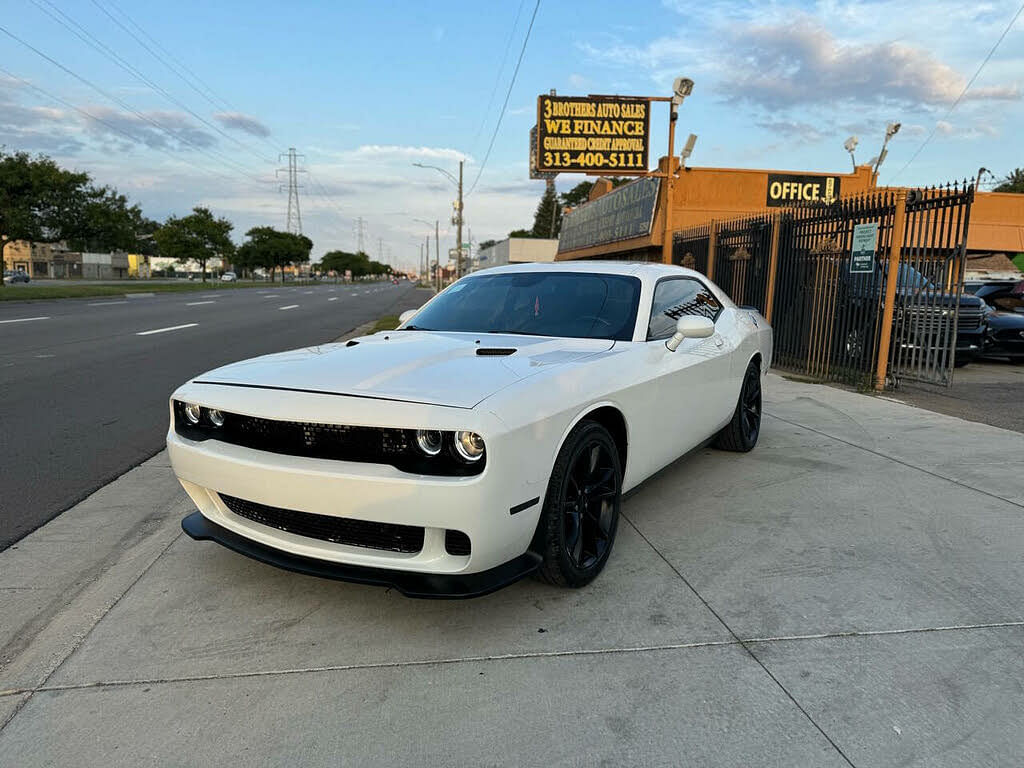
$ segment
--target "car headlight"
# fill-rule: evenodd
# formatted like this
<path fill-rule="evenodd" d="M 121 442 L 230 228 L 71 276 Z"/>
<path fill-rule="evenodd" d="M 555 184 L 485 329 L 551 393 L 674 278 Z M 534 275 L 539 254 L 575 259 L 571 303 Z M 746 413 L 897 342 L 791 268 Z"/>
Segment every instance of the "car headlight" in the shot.
<path fill-rule="evenodd" d="M 218 428 L 223 426 L 225 421 L 225 417 L 223 412 L 217 409 L 209 409 L 207 412 L 208 419 L 213 426 Z"/>
<path fill-rule="evenodd" d="M 463 460 L 467 462 L 476 462 L 483 456 L 485 448 L 483 438 L 475 432 L 461 430 L 454 433 L 454 445 L 457 455 Z"/>
<path fill-rule="evenodd" d="M 201 418 L 201 407 L 195 403 L 186 403 L 184 406 L 183 411 L 188 422 L 193 425 L 198 425 Z"/>
<path fill-rule="evenodd" d="M 435 456 L 439 454 L 442 448 L 443 442 L 441 431 L 433 430 L 417 430 L 416 435 L 416 441 L 417 445 L 422 452 L 429 456 Z"/>

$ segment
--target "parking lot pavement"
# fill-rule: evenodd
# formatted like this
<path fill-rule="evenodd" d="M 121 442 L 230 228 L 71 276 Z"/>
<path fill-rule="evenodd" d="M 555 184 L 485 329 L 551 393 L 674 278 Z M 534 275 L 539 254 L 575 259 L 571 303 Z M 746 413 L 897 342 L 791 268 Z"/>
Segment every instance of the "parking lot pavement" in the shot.
<path fill-rule="evenodd" d="M 383 589 L 324 581 L 278 571 L 217 547 L 184 538 L 176 524 L 189 505 L 159 454 L 0 555 L 0 753 L 10 765 L 618 765 L 784 766 L 1009 765 L 1024 752 L 1020 723 L 1024 666 L 1024 436 L 885 400 L 770 376 L 761 442 L 750 455 L 699 448 L 628 496 L 614 554 L 604 574 L 587 589 L 566 592 L 528 580 L 476 601 L 415 601 Z"/>
<path fill-rule="evenodd" d="M 948 388 L 909 382 L 891 395 L 896 399 L 909 404 L 950 415 L 1024 433 L 1024 364 L 994 359 L 976 361 L 954 372 L 954 385 Z"/>

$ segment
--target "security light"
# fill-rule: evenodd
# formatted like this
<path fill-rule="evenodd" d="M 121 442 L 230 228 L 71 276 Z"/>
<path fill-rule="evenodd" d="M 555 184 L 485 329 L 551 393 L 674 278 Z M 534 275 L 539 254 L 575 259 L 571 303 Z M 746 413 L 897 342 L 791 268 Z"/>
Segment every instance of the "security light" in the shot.
<path fill-rule="evenodd" d="M 850 155 L 854 171 L 856 171 L 856 164 L 854 152 L 859 142 L 857 135 L 852 135 L 844 142 L 844 147 Z"/>
<path fill-rule="evenodd" d="M 680 164 L 682 168 L 685 168 L 687 159 L 691 156 L 697 137 L 695 134 L 689 134 L 687 141 L 681 153 L 680 160 L 681 160 Z"/>
<path fill-rule="evenodd" d="M 674 94 L 672 100 L 673 105 L 680 105 L 686 97 L 692 93 L 694 81 L 688 78 L 679 77 L 674 80 L 673 87 Z"/>
<path fill-rule="evenodd" d="M 901 127 L 901 123 L 897 122 L 891 122 L 887 124 L 886 133 L 886 138 L 888 139 L 893 137 L 899 131 Z"/>

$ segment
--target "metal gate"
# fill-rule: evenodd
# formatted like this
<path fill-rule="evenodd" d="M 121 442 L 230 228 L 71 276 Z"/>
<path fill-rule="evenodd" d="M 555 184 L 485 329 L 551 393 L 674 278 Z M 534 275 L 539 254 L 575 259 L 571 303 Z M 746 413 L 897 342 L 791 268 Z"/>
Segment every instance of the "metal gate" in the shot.
<path fill-rule="evenodd" d="M 889 376 L 897 387 L 901 380 L 920 381 L 948 386 L 951 382 L 958 346 L 967 354 L 971 344 L 980 349 L 983 317 L 980 305 L 963 302 L 963 285 L 966 260 L 966 242 L 973 187 L 965 184 L 911 191 L 906 200 L 906 221 L 899 253 L 899 263 L 887 271 L 890 276 L 895 272 L 895 283 L 892 342 L 890 347 Z"/>
<path fill-rule="evenodd" d="M 973 188 L 966 183 L 923 190 L 880 190 L 826 204 L 816 203 L 790 208 L 782 212 L 713 222 L 674 235 L 673 262 L 698 269 L 716 281 L 737 303 L 757 306 L 773 325 L 775 335 L 775 365 L 813 377 L 849 383 L 862 388 L 896 386 L 905 379 L 950 385 L 959 335 L 961 345 L 982 332 L 982 312 L 962 296 L 967 231 Z M 857 224 L 877 224 L 874 257 L 863 272 L 851 270 L 852 235 Z"/>

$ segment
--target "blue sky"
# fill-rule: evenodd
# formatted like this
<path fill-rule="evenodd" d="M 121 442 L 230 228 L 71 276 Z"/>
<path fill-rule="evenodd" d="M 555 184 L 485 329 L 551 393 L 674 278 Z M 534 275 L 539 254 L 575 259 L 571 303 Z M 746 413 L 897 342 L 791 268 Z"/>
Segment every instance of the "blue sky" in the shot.
<path fill-rule="evenodd" d="M 101 94 L 0 32 L 0 81 L 0 141 L 7 149 L 45 152 L 138 200 L 148 215 L 160 219 L 202 203 L 234 221 L 238 241 L 250 226 L 268 223 L 283 227 L 287 200 L 275 178 L 276 154 L 294 145 L 304 155 L 303 228 L 315 241 L 314 257 L 333 248 L 354 249 L 354 218 L 364 218 L 367 250 L 409 267 L 416 263 L 425 226 L 413 219 L 441 219 L 443 249 L 455 244 L 448 218 L 453 193 L 441 174 L 411 166 L 416 161 L 456 171 L 459 157 L 465 158 L 467 190 L 478 177 L 535 1 L 322 3 L 208 2 L 141 3 L 119 0 L 0 0 L 0 25 L 106 92 Z M 667 94 L 675 75 L 689 75 L 697 85 L 680 113 L 679 134 L 699 134 L 691 165 L 844 171 L 850 164 L 841 144 L 850 133 L 860 135 L 859 161 L 876 155 L 887 120 L 903 122 L 881 174 L 881 183 L 926 184 L 975 175 L 982 165 L 1001 175 L 1024 162 L 1024 16 L 1018 22 L 951 116 L 949 107 L 1019 7 L 1017 0 L 974 3 L 946 0 L 865 0 L 857 2 L 563 2 L 543 1 L 492 153 L 466 205 L 466 222 L 478 242 L 530 224 L 543 183 L 527 179 L 527 143 L 537 95 L 555 87 L 559 93 Z M 652 158 L 665 152 L 664 115 L 655 111 Z M 105 54 L 85 43 L 58 20 L 106 47 Z M 906 163 L 932 130 L 936 135 L 908 168 Z M 567 189 L 582 177 L 562 176 L 558 187 Z M 32 86 L 64 100 L 55 103 Z"/>

